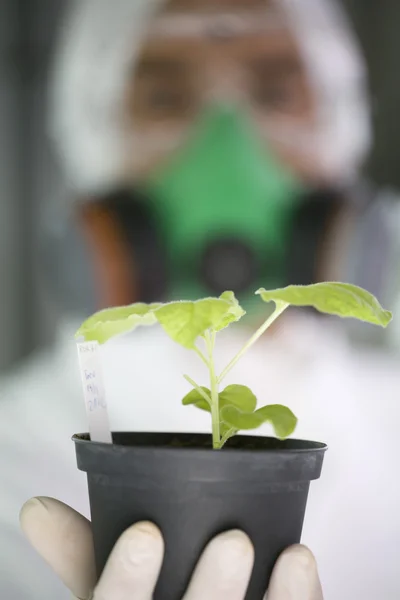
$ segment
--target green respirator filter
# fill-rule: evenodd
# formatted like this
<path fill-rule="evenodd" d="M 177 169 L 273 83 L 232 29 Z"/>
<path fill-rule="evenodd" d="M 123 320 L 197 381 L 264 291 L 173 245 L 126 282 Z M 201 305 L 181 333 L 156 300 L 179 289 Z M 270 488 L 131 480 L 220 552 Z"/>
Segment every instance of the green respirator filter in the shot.
<path fill-rule="evenodd" d="M 214 107 L 207 110 L 198 121 L 184 146 L 144 184 L 144 192 L 149 199 L 167 252 L 168 276 L 170 283 L 170 297 L 190 298 L 231 289 L 243 297 L 249 289 L 254 290 L 256 285 L 280 284 L 291 220 L 296 200 L 302 191 L 300 183 L 278 161 L 244 116 L 236 110 L 220 107 Z"/>

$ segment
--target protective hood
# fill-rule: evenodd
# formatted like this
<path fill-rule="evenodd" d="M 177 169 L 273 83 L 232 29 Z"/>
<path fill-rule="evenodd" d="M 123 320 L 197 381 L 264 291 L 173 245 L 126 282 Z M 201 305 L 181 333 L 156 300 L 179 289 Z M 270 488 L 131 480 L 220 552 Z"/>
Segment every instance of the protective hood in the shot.
<path fill-rule="evenodd" d="M 123 100 L 126 83 L 152 17 L 166 0 L 78 0 L 73 3 L 64 28 L 54 67 L 54 79 L 51 91 L 50 130 L 61 155 L 69 182 L 78 193 L 94 193 L 119 184 L 126 147 L 123 118 Z M 307 12 L 301 0 L 277 0 L 278 7 L 282 8 L 295 36 L 317 101 L 318 134 L 313 141 L 324 161 L 333 181 L 345 181 L 354 178 L 368 150 L 370 141 L 370 127 L 364 64 L 349 24 L 342 10 L 332 0 L 307 0 Z"/>

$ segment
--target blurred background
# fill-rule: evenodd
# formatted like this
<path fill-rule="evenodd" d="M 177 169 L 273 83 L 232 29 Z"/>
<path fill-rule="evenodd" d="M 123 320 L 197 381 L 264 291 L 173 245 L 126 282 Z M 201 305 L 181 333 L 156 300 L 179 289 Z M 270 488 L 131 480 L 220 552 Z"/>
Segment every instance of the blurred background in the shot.
<path fill-rule="evenodd" d="M 0 345 L 0 368 L 4 372 L 20 361 L 34 350 L 52 339 L 54 328 L 54 321 L 47 302 L 38 268 L 38 255 L 37 251 L 41 217 L 45 204 L 63 194 L 63 179 L 48 143 L 45 128 L 49 64 L 57 34 L 60 18 L 66 3 L 62 1 L 15 2 L 0 0 L 0 188 L 1 192 L 0 243 L 1 247 L 0 276 L 0 326 L 3 333 Z"/>
<path fill-rule="evenodd" d="M 0 409 L 0 481 L 0 597 L 21 600 L 68 597 L 68 593 L 34 553 L 20 533 L 18 513 L 26 499 L 39 495 L 57 497 L 87 515 L 87 489 L 84 475 L 76 469 L 71 434 L 87 427 L 73 333 L 84 318 L 98 309 L 132 302 L 201 297 L 232 289 L 256 322 L 260 317 L 252 301 L 254 289 L 336 280 L 359 284 L 377 296 L 384 307 L 400 314 L 400 227 L 399 111 L 400 2 L 396 0 L 91 0 L 0 0 Z M 330 445 L 322 487 L 315 486 L 305 540 L 318 555 L 327 600 L 398 599 L 399 485 L 393 473 L 398 467 L 399 378 L 400 318 L 386 329 L 287 310 L 279 326 L 248 355 L 234 376 L 251 386 L 258 397 L 288 404 L 299 418 L 298 437 L 324 440 Z M 188 392 L 181 365 L 197 379 L 203 365 L 178 345 L 172 345 L 160 329 L 142 330 L 101 348 L 111 427 L 115 430 L 208 431 L 208 414 L 195 415 L 176 400 Z M 243 338 L 242 322 L 220 344 L 221 360 L 231 360 L 233 346 Z M 348 351 L 347 336 L 361 352 Z"/>
<path fill-rule="evenodd" d="M 69 0 L 0 0 L 0 279 L 0 370 L 5 373 L 35 349 L 51 341 L 54 334 L 57 312 L 48 296 L 39 265 L 38 247 L 42 234 L 43 219 L 49 204 L 63 203 L 68 194 L 62 171 L 46 132 L 48 78 L 56 40 L 60 29 L 62 14 Z M 373 182 L 396 193 L 400 185 L 400 171 L 398 167 L 398 147 L 400 143 L 400 129 L 397 116 L 400 99 L 400 79 L 398 70 L 400 6 L 395 0 L 348 0 L 344 3 L 359 38 L 367 62 L 372 106 L 374 141 L 364 171 Z"/>

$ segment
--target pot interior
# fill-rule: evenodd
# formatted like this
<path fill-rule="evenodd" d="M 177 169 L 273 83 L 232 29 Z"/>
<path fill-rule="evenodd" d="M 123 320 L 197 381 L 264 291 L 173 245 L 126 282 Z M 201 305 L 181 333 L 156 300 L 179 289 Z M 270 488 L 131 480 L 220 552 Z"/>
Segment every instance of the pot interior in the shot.
<path fill-rule="evenodd" d="M 152 447 L 158 448 L 162 447 L 169 448 L 182 447 L 180 448 L 203 449 L 208 449 L 212 450 L 212 438 L 211 434 L 188 433 L 121 432 L 112 432 L 113 444 L 119 446 Z M 271 437 L 248 435 L 236 435 L 228 440 L 221 451 L 231 450 L 282 451 L 293 451 L 297 452 L 313 450 L 319 450 L 323 451 L 327 448 L 325 444 L 318 442 L 290 438 L 285 440 L 281 440 Z M 88 442 L 90 439 L 89 433 L 74 435 L 74 441 Z"/>

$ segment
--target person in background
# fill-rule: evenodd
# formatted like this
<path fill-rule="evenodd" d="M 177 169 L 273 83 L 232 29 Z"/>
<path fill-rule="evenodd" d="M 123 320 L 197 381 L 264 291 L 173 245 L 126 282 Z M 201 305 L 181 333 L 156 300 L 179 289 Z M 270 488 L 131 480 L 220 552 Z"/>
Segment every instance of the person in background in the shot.
<path fill-rule="evenodd" d="M 98 308 L 156 299 L 199 297 L 232 289 L 247 306 L 257 286 L 273 287 L 327 280 L 343 280 L 361 285 L 388 304 L 398 295 L 392 272 L 399 254 L 393 229 L 398 221 L 398 200 L 377 192 L 360 174 L 371 140 L 365 67 L 348 22 L 331 0 L 312 0 L 306 13 L 298 0 L 228 0 L 215 3 L 190 0 L 149 1 L 120 0 L 113 6 L 104 0 L 100 3 L 87 1 L 72 9 L 61 40 L 52 97 L 51 131 L 75 200 L 51 211 L 54 227 L 48 227 L 44 256 L 51 283 L 65 307 L 85 316 Z"/>
<path fill-rule="evenodd" d="M 60 582 L 41 561 L 18 530 L 18 510 L 30 496 L 53 496 L 88 516 L 86 481 L 75 465 L 71 434 L 87 429 L 73 335 L 80 322 L 96 309 L 139 301 L 188 298 L 234 290 L 255 320 L 259 318 L 251 292 L 257 288 L 327 280 L 343 280 L 365 286 L 389 308 L 395 308 L 398 284 L 393 270 L 398 257 L 397 201 L 374 191 L 359 175 L 370 141 L 369 113 L 363 62 L 345 15 L 331 0 L 308 0 L 306 12 L 301 0 L 97 0 L 82 0 L 73 4 L 65 25 L 56 66 L 52 99 L 52 133 L 62 158 L 73 200 L 54 212 L 56 227 L 48 229 L 43 250 L 45 268 L 62 312 L 58 342 L 1 383 L 0 467 L 3 489 L 0 499 L 0 595 L 18 600 L 64 596 Z M 240 363 L 228 383 L 249 383 L 260 400 L 288 404 L 300 419 L 296 436 L 325 440 L 330 446 L 321 481 L 312 485 L 303 538 L 316 555 L 326 599 L 398 599 L 399 486 L 393 480 L 399 381 L 396 359 L 379 351 L 353 348 L 336 322 L 294 311 Z M 202 382 L 201 365 L 155 330 L 145 330 L 104 345 L 101 352 L 112 429 L 209 431 L 208 418 L 178 404 L 188 387 L 181 376 L 183 368 Z M 221 360 L 230 360 L 248 332 L 240 327 L 223 333 L 218 350 Z M 376 331 L 367 327 L 355 332 L 362 338 Z M 54 538 L 50 555 L 54 556 L 61 538 Z"/>

